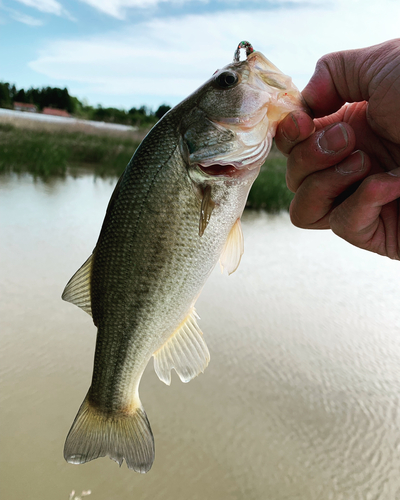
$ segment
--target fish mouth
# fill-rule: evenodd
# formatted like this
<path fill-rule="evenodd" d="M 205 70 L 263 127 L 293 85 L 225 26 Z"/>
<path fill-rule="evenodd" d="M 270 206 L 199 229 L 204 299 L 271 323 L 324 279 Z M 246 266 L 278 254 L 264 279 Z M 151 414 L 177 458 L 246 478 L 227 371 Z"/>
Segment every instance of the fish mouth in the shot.
<path fill-rule="evenodd" d="M 214 165 L 204 166 L 199 164 L 199 167 L 202 172 L 208 175 L 215 177 L 236 177 L 240 173 L 241 169 L 240 170 L 233 165 L 213 164 Z"/>
<path fill-rule="evenodd" d="M 247 147 L 242 143 L 240 148 L 224 158 L 217 158 L 209 159 L 196 164 L 200 171 L 210 177 L 222 177 L 234 179 L 237 178 L 242 178 L 256 174 L 265 160 L 269 152 L 272 142 L 272 136 L 267 133 L 265 138 L 251 147 Z"/>
<path fill-rule="evenodd" d="M 264 161 L 256 161 L 251 163 L 241 164 L 240 162 L 230 163 L 216 163 L 204 165 L 205 164 L 198 164 L 198 167 L 201 171 L 203 173 L 210 177 L 224 178 L 233 179 L 242 179 L 248 176 L 253 176 L 258 170 L 263 162 Z"/>

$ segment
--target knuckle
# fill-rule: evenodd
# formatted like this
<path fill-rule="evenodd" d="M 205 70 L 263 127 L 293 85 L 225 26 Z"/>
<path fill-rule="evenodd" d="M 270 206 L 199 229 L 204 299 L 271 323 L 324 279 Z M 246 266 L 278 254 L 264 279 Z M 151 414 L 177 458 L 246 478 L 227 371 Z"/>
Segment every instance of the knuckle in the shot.
<path fill-rule="evenodd" d="M 313 196 L 317 195 L 319 197 L 324 197 L 328 194 L 327 189 L 329 193 L 329 186 L 326 181 L 325 176 L 319 175 L 316 173 L 308 176 L 307 179 L 307 189 L 309 196 Z"/>
<path fill-rule="evenodd" d="M 292 224 L 296 227 L 303 229 L 307 229 L 309 227 L 308 226 L 305 222 L 301 216 L 295 199 L 294 198 L 290 205 L 289 210 L 290 219 Z"/>
<path fill-rule="evenodd" d="M 292 176 L 288 168 L 286 172 L 286 184 L 289 190 L 293 193 L 295 193 L 297 188 L 297 186 L 295 182 L 292 177 Z"/>
<path fill-rule="evenodd" d="M 297 169 L 295 170 L 297 171 L 302 170 L 304 166 L 305 161 L 304 148 L 303 144 L 300 144 L 295 147 L 292 150 L 288 158 L 288 167 Z"/>
<path fill-rule="evenodd" d="M 348 229 L 347 224 L 346 217 L 343 216 L 342 210 L 338 207 L 331 212 L 329 219 L 329 224 L 332 231 L 337 235 L 347 240 L 348 240 L 348 235 L 347 237 Z"/>
<path fill-rule="evenodd" d="M 335 51 L 337 52 L 332 52 L 324 55 L 317 61 L 316 68 L 317 71 L 330 71 L 332 68 L 342 64 L 343 58 L 343 53 L 339 51 Z"/>
<path fill-rule="evenodd" d="M 379 196 L 383 189 L 385 188 L 386 184 L 382 178 L 382 174 L 376 174 L 368 177 L 363 181 L 360 187 L 360 195 L 362 198 L 364 203 L 370 204 L 374 202 Z"/>

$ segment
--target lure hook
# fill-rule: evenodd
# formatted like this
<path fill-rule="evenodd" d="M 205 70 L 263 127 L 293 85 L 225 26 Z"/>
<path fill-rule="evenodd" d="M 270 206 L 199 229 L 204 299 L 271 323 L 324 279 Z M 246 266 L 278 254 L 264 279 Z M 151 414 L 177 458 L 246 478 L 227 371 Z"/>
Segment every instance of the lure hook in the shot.
<path fill-rule="evenodd" d="M 234 54 L 234 58 L 233 61 L 236 62 L 240 62 L 240 49 L 245 49 L 246 51 L 246 58 L 252 53 L 253 53 L 254 50 L 251 44 L 247 41 L 241 41 L 238 46 Z"/>

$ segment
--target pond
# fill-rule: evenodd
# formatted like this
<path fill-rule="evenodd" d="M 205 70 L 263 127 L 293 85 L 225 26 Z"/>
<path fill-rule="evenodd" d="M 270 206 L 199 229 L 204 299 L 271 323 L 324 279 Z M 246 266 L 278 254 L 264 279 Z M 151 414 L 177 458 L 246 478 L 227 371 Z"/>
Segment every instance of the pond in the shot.
<path fill-rule="evenodd" d="M 288 215 L 247 212 L 242 216 L 246 250 L 238 270 L 229 278 L 216 267 L 197 303 L 201 326 L 212 358 L 206 372 L 188 384 L 182 384 L 174 373 L 170 388 L 159 381 L 150 363 L 141 382 L 141 397 L 156 439 L 156 460 L 150 473 L 141 476 L 104 458 L 77 467 L 66 463 L 62 454 L 65 437 L 90 383 L 96 330 L 87 314 L 60 299 L 64 285 L 93 250 L 114 182 L 84 174 L 44 183 L 33 180 L 29 175 L 0 177 L 1 387 L 1 481 L 3 498 L 40 500 L 67 499 L 71 491 L 92 490 L 89 500 L 134 499 L 171 500 L 257 500 L 400 499 L 400 264 L 353 247 L 326 231 L 302 231 L 291 226 Z"/>

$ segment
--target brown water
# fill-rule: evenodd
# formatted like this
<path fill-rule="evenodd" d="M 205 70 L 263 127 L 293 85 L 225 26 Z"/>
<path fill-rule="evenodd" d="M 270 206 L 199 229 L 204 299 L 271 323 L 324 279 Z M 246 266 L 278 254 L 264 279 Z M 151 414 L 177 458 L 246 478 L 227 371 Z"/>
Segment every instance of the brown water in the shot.
<path fill-rule="evenodd" d="M 248 213 L 244 216 L 245 253 L 238 271 L 228 278 L 216 269 L 196 305 L 212 360 L 204 375 L 185 385 L 175 377 L 170 388 L 161 383 L 149 365 L 141 383 L 141 398 L 151 422 L 156 442 L 156 460 L 149 474 L 141 476 L 104 458 L 79 467 L 65 463 L 62 454 L 64 439 L 90 382 L 96 331 L 88 315 L 59 298 L 65 283 L 93 250 L 113 183 L 87 176 L 57 180 L 49 184 L 35 183 L 29 176 L 0 178 L 1 388 L 1 498 L 8 499 L 52 500 L 67 499 L 71 491 L 93 490 L 89 500 L 135 499 L 144 500 L 241 500 L 354 500 L 400 500 L 400 264 L 352 247 L 328 232 L 305 232 L 292 227 L 286 214 L 276 216 Z"/>

